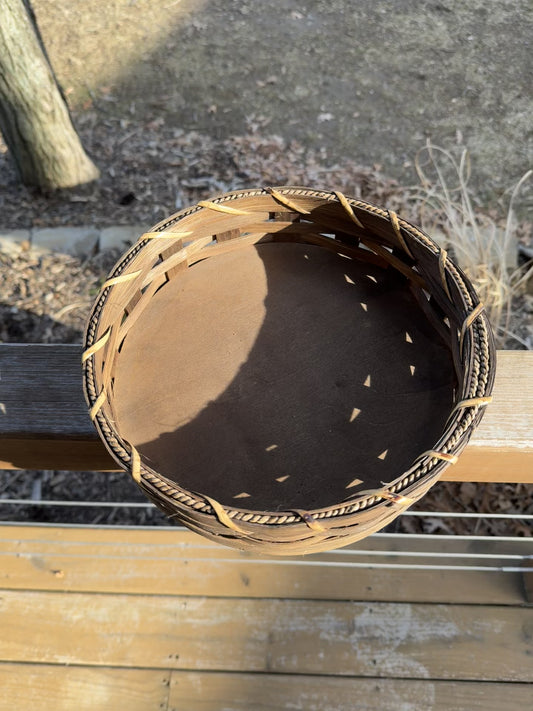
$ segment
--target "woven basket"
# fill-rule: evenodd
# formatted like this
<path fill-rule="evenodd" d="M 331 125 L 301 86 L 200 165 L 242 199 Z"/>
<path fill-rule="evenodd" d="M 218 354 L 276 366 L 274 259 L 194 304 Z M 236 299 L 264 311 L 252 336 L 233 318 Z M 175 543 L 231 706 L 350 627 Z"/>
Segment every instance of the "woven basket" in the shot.
<path fill-rule="evenodd" d="M 109 452 L 159 508 L 191 529 L 227 545 L 279 555 L 313 552 L 343 546 L 382 528 L 427 492 L 463 449 L 490 399 L 495 367 L 495 354 L 490 325 L 471 284 L 440 248 L 420 230 L 391 212 L 335 192 L 288 187 L 234 192 L 177 213 L 142 236 L 115 266 L 96 299 L 88 324 L 83 359 L 85 393 L 92 418 Z"/>

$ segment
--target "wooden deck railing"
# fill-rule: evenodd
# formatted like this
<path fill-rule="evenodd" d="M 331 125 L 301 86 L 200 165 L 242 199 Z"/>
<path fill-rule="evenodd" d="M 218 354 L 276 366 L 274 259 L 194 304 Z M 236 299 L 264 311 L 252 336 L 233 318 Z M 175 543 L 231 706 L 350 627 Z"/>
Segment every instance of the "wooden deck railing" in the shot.
<path fill-rule="evenodd" d="M 2 344 L 0 348 L 0 468 L 87 470 L 101 471 L 115 470 L 117 466 L 100 441 L 88 416 L 81 385 L 81 347 L 74 345 L 38 345 Z M 444 472 L 443 480 L 482 482 L 533 482 L 533 352 L 517 351 L 499 351 L 493 401 L 458 463 Z"/>

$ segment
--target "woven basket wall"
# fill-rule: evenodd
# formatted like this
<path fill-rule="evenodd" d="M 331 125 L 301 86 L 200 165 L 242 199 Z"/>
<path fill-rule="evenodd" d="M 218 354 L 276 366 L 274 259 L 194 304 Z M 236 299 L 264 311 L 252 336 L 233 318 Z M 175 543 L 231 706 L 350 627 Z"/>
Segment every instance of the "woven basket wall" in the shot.
<path fill-rule="evenodd" d="M 141 238 L 117 263 L 96 298 L 87 327 L 83 365 L 85 392 L 91 416 L 108 450 L 155 504 L 173 518 L 201 534 L 231 546 L 277 555 L 315 552 L 345 545 L 382 528 L 427 492 L 447 466 L 454 464 L 489 402 L 495 371 L 495 354 L 490 325 L 471 283 L 443 250 L 417 228 L 390 211 L 329 191 L 285 187 L 234 192 L 189 208 L 160 223 Z"/>

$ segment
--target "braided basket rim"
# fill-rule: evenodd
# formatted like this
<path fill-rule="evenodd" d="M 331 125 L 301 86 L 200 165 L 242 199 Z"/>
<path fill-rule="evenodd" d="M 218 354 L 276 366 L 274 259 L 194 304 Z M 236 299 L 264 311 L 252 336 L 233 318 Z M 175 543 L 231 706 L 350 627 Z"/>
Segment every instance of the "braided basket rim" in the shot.
<path fill-rule="evenodd" d="M 470 399 L 481 401 L 474 405 L 455 409 L 433 450 L 424 457 L 415 459 L 411 467 L 382 489 L 371 492 L 361 492 L 350 501 L 308 511 L 261 511 L 232 506 L 221 506 L 205 495 L 187 490 L 157 472 L 138 459 L 107 416 L 100 409 L 92 419 L 106 447 L 122 468 L 138 476 L 134 478 L 150 492 L 159 492 L 172 500 L 175 505 L 185 511 L 214 515 L 231 528 L 231 522 L 240 522 L 284 526 L 303 521 L 312 527 L 313 523 L 325 519 L 339 519 L 339 525 L 344 516 L 382 505 L 404 509 L 413 502 L 407 495 L 420 486 L 422 481 L 429 487 L 456 458 L 465 446 L 483 414 L 485 402 L 490 400 L 495 368 L 495 351 L 492 333 L 486 314 L 479 308 L 479 300 L 473 286 L 461 270 L 449 258 L 445 258 L 444 268 L 447 280 L 453 280 L 465 302 L 475 317 L 464 329 L 464 343 L 469 342 L 470 358 L 465 368 L 466 380 L 470 381 Z M 223 207 L 237 204 L 243 198 L 273 196 L 291 203 L 302 198 L 335 202 L 340 200 L 338 192 L 295 186 L 285 186 L 273 189 L 261 188 L 233 191 L 215 198 L 209 204 Z M 112 287 L 104 285 L 93 305 L 87 324 L 85 336 L 85 353 L 94 348 L 101 334 L 97 335 L 100 318 Z M 419 243 L 435 255 L 439 255 L 444 251 L 425 233 L 407 220 L 396 218 L 402 234 Z M 143 235 L 118 261 L 109 274 L 108 282 L 125 274 L 129 264 L 140 254 L 149 241 Z M 84 391 L 89 409 L 95 406 L 98 395 L 93 358 L 88 356 L 84 363 Z M 157 223 L 148 234 L 165 232 L 189 216 L 207 207 L 201 203 L 186 208 Z M 369 202 L 345 196 L 346 201 L 352 210 L 371 213 L 390 222 L 394 213 Z"/>

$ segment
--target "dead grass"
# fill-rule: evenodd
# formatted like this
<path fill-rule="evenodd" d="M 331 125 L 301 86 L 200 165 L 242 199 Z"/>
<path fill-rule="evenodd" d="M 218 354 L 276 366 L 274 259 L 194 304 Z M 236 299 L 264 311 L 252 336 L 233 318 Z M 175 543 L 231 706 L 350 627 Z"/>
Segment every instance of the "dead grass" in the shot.
<path fill-rule="evenodd" d="M 515 206 L 521 190 L 532 175 L 533 171 L 526 172 L 510 191 L 504 209 L 490 211 L 482 209 L 476 196 L 470 188 L 471 164 L 467 150 L 463 149 L 458 158 L 451 151 L 429 143 L 417 155 L 415 163 L 420 185 L 412 192 L 419 223 L 428 234 L 446 249 L 474 284 L 493 326 L 498 347 L 503 348 L 511 337 L 526 347 L 530 347 L 529 343 L 523 340 L 515 330 L 517 318 L 516 303 L 533 271 L 533 265 L 526 270 L 517 264 L 519 224 L 515 211 Z"/>

